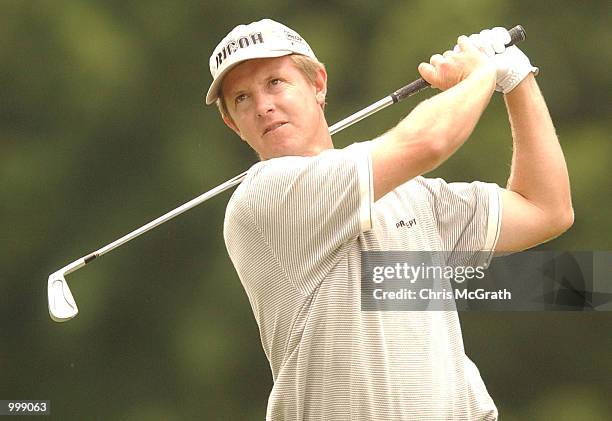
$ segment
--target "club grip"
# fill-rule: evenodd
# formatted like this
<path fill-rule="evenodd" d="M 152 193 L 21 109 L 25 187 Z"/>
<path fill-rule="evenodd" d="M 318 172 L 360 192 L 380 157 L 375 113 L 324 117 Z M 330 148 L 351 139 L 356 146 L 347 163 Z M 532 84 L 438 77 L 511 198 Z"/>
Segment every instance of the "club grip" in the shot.
<path fill-rule="evenodd" d="M 510 35 L 511 39 L 511 41 L 507 44 L 505 45 L 508 47 L 524 41 L 526 40 L 526 33 L 524 29 L 521 25 L 516 25 L 516 26 L 512 28 L 508 31 Z"/>
<path fill-rule="evenodd" d="M 394 104 L 406 98 L 415 94 L 430 86 L 428 82 L 421 78 L 420 78 L 390 94 Z M 511 38 L 510 42 L 505 45 L 508 47 L 524 41 L 526 38 L 526 33 L 524 29 L 521 25 L 517 25 L 508 31 Z"/>

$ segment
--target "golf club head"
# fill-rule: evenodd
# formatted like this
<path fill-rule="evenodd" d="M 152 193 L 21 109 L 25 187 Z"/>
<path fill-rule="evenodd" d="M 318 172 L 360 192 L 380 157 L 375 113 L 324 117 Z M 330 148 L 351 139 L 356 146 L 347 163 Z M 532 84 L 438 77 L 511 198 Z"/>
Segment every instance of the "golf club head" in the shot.
<path fill-rule="evenodd" d="M 55 272 L 48 277 L 48 305 L 50 317 L 57 322 L 62 322 L 67 321 L 75 317 L 78 312 L 77 306 L 62 272 Z"/>

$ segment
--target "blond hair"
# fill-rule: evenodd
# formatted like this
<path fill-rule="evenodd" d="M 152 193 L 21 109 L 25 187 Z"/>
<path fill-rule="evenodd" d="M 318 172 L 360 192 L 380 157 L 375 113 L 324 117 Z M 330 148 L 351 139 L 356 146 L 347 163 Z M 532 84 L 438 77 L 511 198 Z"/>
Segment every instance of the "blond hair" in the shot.
<path fill-rule="evenodd" d="M 318 71 L 325 68 L 323 63 L 321 63 L 307 56 L 296 54 L 291 54 L 290 57 L 296 67 L 311 84 L 315 85 Z M 219 88 L 218 97 L 216 101 L 216 104 L 222 117 L 231 118 L 225 102 L 221 88 Z M 324 102 L 321 107 L 324 108 Z"/>

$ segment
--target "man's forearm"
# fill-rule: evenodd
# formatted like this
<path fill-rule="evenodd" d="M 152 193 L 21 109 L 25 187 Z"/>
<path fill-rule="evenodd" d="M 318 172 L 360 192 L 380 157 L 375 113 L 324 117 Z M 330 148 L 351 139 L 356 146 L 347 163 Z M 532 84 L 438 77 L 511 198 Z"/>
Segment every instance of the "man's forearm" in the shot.
<path fill-rule="evenodd" d="M 432 170 L 453 154 L 465 141 L 473 130 L 477 122 L 490 99 L 495 85 L 495 73 L 484 65 L 480 70 L 474 71 L 467 78 L 451 88 L 421 103 L 395 127 L 375 141 L 375 147 L 372 152 L 372 158 L 374 173 L 374 187 L 375 199 L 380 198 L 399 185 L 417 176 Z"/>
<path fill-rule="evenodd" d="M 512 161 L 511 173 L 508 181 L 507 189 L 519 194 L 554 218 L 562 222 L 573 219 L 568 171 L 562 151 L 551 119 L 543 97 L 533 75 L 529 74 L 515 89 L 505 96 L 505 100 L 511 125 L 514 147 Z"/>
<path fill-rule="evenodd" d="M 472 132 L 484 110 L 489 102 L 495 87 L 495 76 L 487 67 L 483 67 L 468 76 L 467 78 L 451 88 L 421 103 L 403 120 L 391 131 L 390 135 L 395 137 L 398 142 L 404 141 L 409 142 L 415 138 L 422 139 L 427 139 L 428 142 L 436 144 L 436 148 L 440 151 L 442 160 L 446 159 L 462 145 Z"/>

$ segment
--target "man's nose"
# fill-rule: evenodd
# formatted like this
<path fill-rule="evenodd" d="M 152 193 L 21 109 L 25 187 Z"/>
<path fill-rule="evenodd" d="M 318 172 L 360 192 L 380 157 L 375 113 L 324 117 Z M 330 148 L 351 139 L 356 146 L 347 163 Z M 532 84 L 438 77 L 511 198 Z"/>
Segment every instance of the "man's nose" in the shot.
<path fill-rule="evenodd" d="M 256 109 L 257 117 L 262 117 L 274 110 L 274 105 L 271 96 L 266 94 L 260 94 L 256 96 Z"/>

